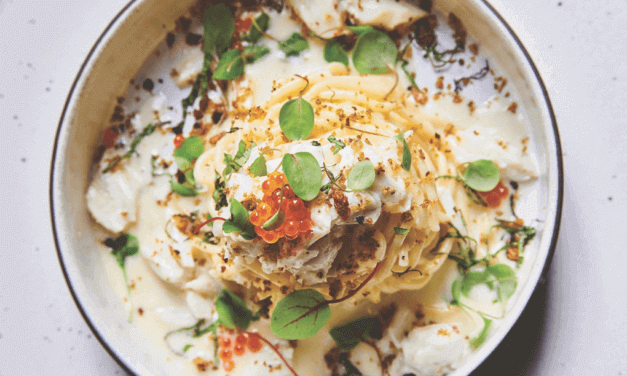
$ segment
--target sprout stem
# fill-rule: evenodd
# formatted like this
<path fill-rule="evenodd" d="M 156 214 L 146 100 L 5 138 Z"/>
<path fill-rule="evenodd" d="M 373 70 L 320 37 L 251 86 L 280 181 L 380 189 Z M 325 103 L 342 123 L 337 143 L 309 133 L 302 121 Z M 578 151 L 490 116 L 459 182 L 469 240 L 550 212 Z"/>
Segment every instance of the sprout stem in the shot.
<path fill-rule="evenodd" d="M 197 234 L 202 227 L 216 220 L 219 220 L 226 221 L 226 219 L 221 217 L 214 217 L 202 223 L 196 227 L 194 228 L 193 233 L 196 234 Z"/>

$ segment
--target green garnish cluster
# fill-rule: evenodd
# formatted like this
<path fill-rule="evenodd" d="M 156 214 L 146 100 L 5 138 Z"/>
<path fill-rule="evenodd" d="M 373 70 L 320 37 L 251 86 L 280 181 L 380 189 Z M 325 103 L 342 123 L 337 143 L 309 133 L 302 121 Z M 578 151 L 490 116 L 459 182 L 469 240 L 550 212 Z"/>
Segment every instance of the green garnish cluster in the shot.
<path fill-rule="evenodd" d="M 245 239 L 248 240 L 252 240 L 257 236 L 253 226 L 249 219 L 249 214 L 245 207 L 240 202 L 233 198 L 229 199 L 231 217 L 229 220 L 225 221 L 222 228 L 224 233 L 237 233 Z"/>
<path fill-rule="evenodd" d="M 500 303 L 504 310 L 508 300 L 512 297 L 516 290 L 518 282 L 515 270 L 506 264 L 496 263 L 496 258 L 498 254 L 512 247 L 517 247 L 521 255 L 525 245 L 536 235 L 535 228 L 524 226 L 515 227 L 507 225 L 509 222 L 499 220 L 499 224 L 494 225 L 490 230 L 494 228 L 502 228 L 510 234 L 511 240 L 497 251 L 482 258 L 476 258 L 476 249 L 477 241 L 469 236 L 462 235 L 460 231 L 451 224 L 448 225 L 453 229 L 445 237 L 458 239 L 458 249 L 448 254 L 448 258 L 456 262 L 460 275 L 453 283 L 451 289 L 452 300 L 450 304 L 458 306 L 465 310 L 471 310 L 480 315 L 484 321 L 484 326 L 480 334 L 469 342 L 473 348 L 479 347 L 484 341 L 489 331 L 493 317 L 474 309 L 463 303 L 463 297 L 468 298 L 472 289 L 479 285 L 485 285 L 491 290 L 496 290 L 497 298 L 494 303 Z M 521 256 L 518 261 L 518 266 L 523 261 Z M 487 245 L 487 235 L 485 241 Z"/>
<path fill-rule="evenodd" d="M 237 78 L 244 74 L 245 65 L 253 63 L 270 53 L 270 49 L 266 46 L 256 45 L 263 37 L 269 26 L 269 16 L 262 12 L 254 21 L 248 34 L 242 35 L 242 40 L 251 44 L 243 47 L 243 51 L 236 48 L 228 50 L 221 58 L 216 70 L 213 75 L 214 79 L 227 80 Z M 235 26 L 232 14 L 230 12 L 222 21 L 222 26 L 227 33 L 232 28 L 234 31 Z M 220 4 L 210 7 L 209 9 L 216 7 L 224 4 Z"/>
<path fill-rule="evenodd" d="M 134 138 L 129 148 L 129 151 L 124 154 L 113 159 L 102 172 L 106 173 L 113 169 L 114 167 L 124 159 L 130 158 L 135 152 L 137 146 L 143 138 L 153 133 L 160 124 L 154 123 L 156 124 L 150 123 L 143 129 L 141 133 Z"/>
<path fill-rule="evenodd" d="M 397 61 L 398 50 L 393 40 L 385 32 L 378 30 L 371 26 L 348 26 L 349 30 L 356 34 L 358 38 L 352 51 L 352 59 L 355 69 L 362 74 L 380 74 L 389 73 L 393 68 Z M 349 56 L 340 36 L 328 41 L 324 49 L 324 57 L 327 62 L 338 62 L 348 66 L 349 64 Z"/>
<path fill-rule="evenodd" d="M 265 309 L 262 309 L 255 314 L 246 306 L 245 302 L 231 291 L 223 287 L 216 300 L 216 310 L 218 314 L 218 320 L 206 326 L 206 319 L 199 320 L 195 325 L 171 331 L 165 335 L 164 340 L 173 334 L 183 332 L 189 332 L 193 338 L 198 338 L 210 332 L 213 333 L 215 365 L 219 365 L 218 348 L 219 350 L 217 329 L 220 325 L 229 329 L 246 330 L 250 326 L 251 322 L 259 320 Z M 193 345 L 189 344 L 184 347 L 183 352 L 187 351 Z"/>
<path fill-rule="evenodd" d="M 500 171 L 493 161 L 483 159 L 465 163 L 459 166 L 464 170 L 461 174 L 459 168 L 456 176 L 448 175 L 442 175 L 437 177 L 437 179 L 444 178 L 453 179 L 462 184 L 467 196 L 472 202 L 483 206 L 487 206 L 486 202 L 476 192 L 488 192 L 494 189 L 498 184 L 500 180 Z"/>
<path fill-rule="evenodd" d="M 130 297 L 131 291 L 126 268 L 126 260 L 128 257 L 136 255 L 139 251 L 139 241 L 135 236 L 129 233 L 124 233 L 113 239 L 114 238 L 109 238 L 104 241 L 104 244 L 111 249 L 111 255 L 114 256 L 118 265 L 122 270 L 125 284 L 128 296 Z M 132 321 L 132 308 L 129 312 L 128 321 Z"/>
<path fill-rule="evenodd" d="M 194 166 L 194 162 L 204 151 L 204 144 L 202 140 L 199 136 L 193 136 L 184 140 L 180 147 L 177 148 L 174 153 L 174 159 L 178 169 L 177 177 L 172 177 L 170 184 L 172 191 L 182 196 L 190 197 L 195 196 L 199 193 L 199 188 L 194 177 L 193 166 Z"/>

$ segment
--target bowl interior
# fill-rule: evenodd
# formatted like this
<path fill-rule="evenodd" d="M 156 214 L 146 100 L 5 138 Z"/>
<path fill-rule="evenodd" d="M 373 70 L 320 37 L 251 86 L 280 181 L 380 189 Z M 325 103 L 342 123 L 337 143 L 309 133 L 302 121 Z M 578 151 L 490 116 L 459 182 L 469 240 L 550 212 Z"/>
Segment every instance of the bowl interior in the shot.
<path fill-rule="evenodd" d="M 171 1 L 145 0 L 130 2 L 112 22 L 97 42 L 80 71 L 69 95 L 60 123 L 53 155 L 51 177 L 51 207 L 55 237 L 61 263 L 70 289 L 83 315 L 99 340 L 121 365 L 131 372 L 144 375 L 162 375 L 169 374 L 163 360 L 168 356 L 151 343 L 137 328 L 127 322 L 127 313 L 119 303 L 119 298 L 109 286 L 109 278 L 101 264 L 98 252 L 91 252 L 102 237 L 94 229 L 94 223 L 87 211 L 85 196 L 91 164 L 102 131 L 113 112 L 117 97 L 125 93 L 131 79 L 174 25 L 176 19 L 193 4 L 194 0 Z M 454 375 L 468 374 L 481 363 L 498 344 L 518 318 L 548 263 L 555 244 L 561 208 L 561 158 L 557 130 L 548 97 L 531 61 L 514 35 L 487 3 L 475 0 L 436 1 L 435 8 L 445 14 L 452 11 L 461 19 L 471 35 L 481 42 L 481 47 L 520 94 L 520 101 L 531 124 L 540 171 L 538 196 L 539 214 L 544 223 L 535 256 L 529 261 L 528 278 L 521 286 L 507 316 L 484 344 Z"/>

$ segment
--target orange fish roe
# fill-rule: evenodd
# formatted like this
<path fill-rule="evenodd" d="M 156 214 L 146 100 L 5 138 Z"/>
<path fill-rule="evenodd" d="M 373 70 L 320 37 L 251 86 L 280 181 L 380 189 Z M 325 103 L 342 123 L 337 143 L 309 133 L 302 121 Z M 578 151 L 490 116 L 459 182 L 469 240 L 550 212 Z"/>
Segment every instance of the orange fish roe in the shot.
<path fill-rule="evenodd" d="M 497 186 L 493 190 L 486 192 L 478 192 L 479 195 L 487 205 L 488 207 L 493 208 L 498 208 L 500 205 L 503 199 L 507 198 L 509 194 L 508 188 L 500 181 Z"/>
<path fill-rule="evenodd" d="M 283 183 L 287 183 L 287 179 L 285 177 L 283 173 L 273 172 L 268 175 L 266 180 L 262 184 L 262 190 L 264 195 L 268 196 L 272 194 L 276 189 L 280 188 Z"/>
<path fill-rule="evenodd" d="M 223 362 L 223 367 L 226 372 L 228 372 L 232 371 L 235 367 L 235 365 L 233 361 L 232 360 L 228 360 Z"/>
<path fill-rule="evenodd" d="M 243 355 L 246 351 L 246 347 L 242 345 L 238 344 L 236 344 L 234 348 L 234 354 L 239 356 Z"/>
<path fill-rule="evenodd" d="M 231 359 L 233 355 L 233 353 L 230 349 L 226 348 L 224 348 L 220 351 L 219 355 L 220 359 L 224 361 Z"/>
<path fill-rule="evenodd" d="M 230 337 L 221 336 L 219 340 L 219 345 L 220 347 L 229 348 L 231 345 L 231 341 Z"/>
<path fill-rule="evenodd" d="M 289 239 L 296 239 L 300 233 L 308 232 L 312 226 L 310 219 L 310 212 L 303 200 L 297 197 L 287 182 L 284 174 L 275 172 L 268 175 L 267 179 L 262 184 L 262 190 L 264 194 L 263 202 L 259 204 L 249 217 L 251 222 L 255 227 L 255 232 L 266 242 L 270 244 L 277 242 L 280 238 L 285 237 Z M 285 213 L 285 221 L 280 227 L 270 231 L 264 230 L 261 226 L 274 216 L 279 209 Z"/>
<path fill-rule="evenodd" d="M 245 346 L 248 340 L 246 335 L 244 334 L 240 334 L 236 337 L 235 341 L 236 345 L 238 345 Z"/>
<path fill-rule="evenodd" d="M 263 346 L 263 343 L 258 334 L 253 333 L 249 336 L 248 341 L 248 347 L 251 352 L 255 353 L 259 351 L 260 351 Z"/>
<path fill-rule="evenodd" d="M 242 356 L 248 351 L 255 353 L 259 351 L 263 348 L 263 343 L 259 335 L 255 333 L 247 334 L 249 333 L 241 333 L 233 338 L 234 333 L 232 330 L 230 333 L 221 335 L 218 340 L 219 346 L 219 357 L 226 372 L 232 371 L 235 367 L 233 356 Z"/>

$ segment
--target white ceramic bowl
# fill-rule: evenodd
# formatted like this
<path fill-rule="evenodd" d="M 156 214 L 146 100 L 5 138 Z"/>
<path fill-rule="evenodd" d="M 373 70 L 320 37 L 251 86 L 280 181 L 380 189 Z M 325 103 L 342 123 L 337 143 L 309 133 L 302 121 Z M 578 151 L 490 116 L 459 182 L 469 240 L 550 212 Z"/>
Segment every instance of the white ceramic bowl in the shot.
<path fill-rule="evenodd" d="M 90 166 L 106 119 L 111 116 L 116 98 L 126 91 L 129 81 L 169 30 L 173 29 L 175 21 L 195 0 L 134 0 L 124 7 L 103 32 L 89 53 L 73 84 L 61 116 L 55 142 L 51 168 L 50 193 L 53 229 L 61 265 L 71 292 L 85 320 L 104 347 L 121 366 L 131 373 L 139 375 L 164 375 L 161 360 L 139 330 L 126 322 L 127 314 L 112 291 L 98 254 L 92 251 L 99 239 L 93 231 L 93 221 L 88 213 L 85 197 Z M 500 16 L 487 2 L 478 0 L 435 1 L 434 7 L 445 14 L 452 11 L 461 19 L 471 35 L 481 42 L 481 47 L 500 68 L 500 72 L 519 90 L 521 106 L 526 110 L 531 124 L 540 168 L 538 199 L 544 222 L 535 257 L 524 262 L 532 262 L 527 280 L 519 286 L 517 298 L 508 314 L 479 350 L 451 375 L 459 376 L 471 373 L 496 347 L 518 319 L 537 285 L 547 271 L 556 244 L 562 205 L 563 176 L 560 144 L 556 122 L 546 90 L 530 57 L 514 33 Z"/>

